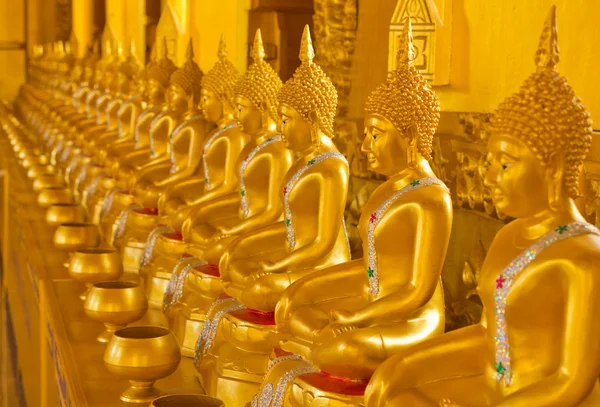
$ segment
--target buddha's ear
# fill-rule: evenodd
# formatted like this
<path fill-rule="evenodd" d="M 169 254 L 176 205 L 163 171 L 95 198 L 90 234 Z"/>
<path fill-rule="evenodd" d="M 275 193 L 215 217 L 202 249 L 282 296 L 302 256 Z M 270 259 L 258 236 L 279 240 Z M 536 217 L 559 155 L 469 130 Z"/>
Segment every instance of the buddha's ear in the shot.
<path fill-rule="evenodd" d="M 260 110 L 264 112 L 268 112 L 269 111 L 269 107 L 266 101 L 262 100 L 264 101 L 261 101 L 260 106 L 259 105 Z"/>
<path fill-rule="evenodd" d="M 320 121 L 317 113 L 315 110 L 311 110 L 308 114 L 308 119 L 311 125 L 315 126 L 319 126 L 320 125 Z"/>
<path fill-rule="evenodd" d="M 563 195 L 566 192 L 564 186 L 564 178 L 565 158 L 564 153 L 559 151 L 560 152 L 555 152 L 550 155 L 546 164 L 545 174 L 548 185 L 548 196 L 550 209 L 557 210 L 561 209 Z"/>
<path fill-rule="evenodd" d="M 406 128 L 404 136 L 409 146 L 413 146 L 417 144 L 417 139 L 418 141 L 419 135 L 418 126 L 413 122 L 407 127 Z"/>
<path fill-rule="evenodd" d="M 565 160 L 564 153 L 559 151 L 551 154 L 548 159 L 546 166 L 546 174 L 548 181 L 561 182 L 563 178 L 564 174 Z"/>

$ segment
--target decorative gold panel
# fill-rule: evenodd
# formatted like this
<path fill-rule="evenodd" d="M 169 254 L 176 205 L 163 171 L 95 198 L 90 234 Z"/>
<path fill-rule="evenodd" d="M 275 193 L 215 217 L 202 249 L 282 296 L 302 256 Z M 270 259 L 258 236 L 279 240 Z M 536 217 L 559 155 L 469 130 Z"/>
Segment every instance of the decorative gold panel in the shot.
<path fill-rule="evenodd" d="M 452 0 L 399 0 L 390 23 L 389 40 L 388 71 L 394 70 L 396 66 L 396 59 L 402 26 L 405 19 L 410 16 L 412 22 L 413 38 L 416 53 L 414 64 L 428 81 L 434 85 L 447 85 L 449 81 L 451 26 Z"/>

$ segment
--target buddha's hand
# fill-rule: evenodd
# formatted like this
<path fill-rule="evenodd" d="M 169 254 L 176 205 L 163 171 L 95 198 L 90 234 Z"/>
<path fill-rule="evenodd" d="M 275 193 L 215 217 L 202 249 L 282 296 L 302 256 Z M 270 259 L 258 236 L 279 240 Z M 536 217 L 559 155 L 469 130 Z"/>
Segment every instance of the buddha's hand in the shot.
<path fill-rule="evenodd" d="M 263 274 L 264 275 L 270 274 L 279 271 L 279 267 L 274 262 L 268 261 L 260 261 L 258 264 L 258 268 L 259 268 L 258 272 Z"/>
<path fill-rule="evenodd" d="M 329 313 L 329 317 L 330 323 L 334 324 L 347 325 L 354 325 L 355 323 L 354 318 L 354 314 L 343 310 L 331 310 Z"/>
<path fill-rule="evenodd" d="M 315 344 L 321 344 L 326 343 L 347 332 L 349 332 L 360 329 L 359 327 L 354 325 L 344 325 L 336 323 L 330 323 L 320 331 L 317 335 L 315 339 Z"/>
<path fill-rule="evenodd" d="M 217 242 L 222 239 L 225 238 L 230 237 L 231 235 L 230 229 L 223 227 L 218 227 L 215 234 L 212 239 L 213 241 Z"/>

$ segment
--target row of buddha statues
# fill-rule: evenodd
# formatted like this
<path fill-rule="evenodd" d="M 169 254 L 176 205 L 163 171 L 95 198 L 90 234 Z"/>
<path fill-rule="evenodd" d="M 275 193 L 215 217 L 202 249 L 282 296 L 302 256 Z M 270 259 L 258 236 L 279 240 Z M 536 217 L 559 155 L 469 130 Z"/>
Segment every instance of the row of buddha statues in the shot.
<path fill-rule="evenodd" d="M 555 8 L 550 9 L 535 56 L 535 72 L 493 113 L 486 180 L 497 209 L 514 219 L 498 232 L 484 262 L 478 289 L 485 310 L 479 323 L 444 334 L 445 309 L 441 273 L 452 228 L 453 208 L 449 190 L 431 169 L 432 141 L 441 116 L 437 95 L 413 63 L 415 56 L 410 18 L 405 21 L 395 68 L 366 101 L 363 148 L 370 170 L 386 178 L 365 203 L 358 226 L 364 257 L 351 259 L 344 216 L 349 178 L 348 162 L 332 142 L 337 104 L 336 88 L 316 62 L 308 26 L 302 36 L 299 67 L 285 84 L 266 61 L 260 30 L 256 31 L 249 69 L 241 75 L 229 59 L 223 38 L 213 67 L 204 74 L 195 62 L 190 44 L 186 62 L 179 68 L 168 58 L 166 42 L 144 68 L 134 56 L 125 57 L 122 47 L 101 57 L 92 50 L 79 59 L 67 52 L 49 52 L 31 61 L 29 82 L 23 86 L 11 112 L 5 107 L 3 115 L 14 115 L 32 138 L 32 156 L 45 156 L 66 181 L 72 200 L 83 206 L 102 232 L 104 246 L 118 248 L 126 271 L 140 276 L 150 307 L 163 310 L 185 356 L 192 358 L 205 391 L 231 407 L 320 406 L 463 406 L 600 406 L 600 325 L 600 236 L 597 229 L 583 219 L 572 200 L 578 196 L 578 175 L 592 139 L 591 117 L 565 78 L 556 69 L 559 58 Z"/>

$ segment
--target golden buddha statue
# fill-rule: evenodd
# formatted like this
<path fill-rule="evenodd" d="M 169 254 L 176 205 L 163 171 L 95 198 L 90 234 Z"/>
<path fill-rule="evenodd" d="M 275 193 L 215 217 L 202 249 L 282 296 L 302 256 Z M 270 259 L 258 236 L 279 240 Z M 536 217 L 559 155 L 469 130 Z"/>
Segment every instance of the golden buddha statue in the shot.
<path fill-rule="evenodd" d="M 194 107 L 189 106 L 187 92 L 191 92 L 193 88 L 189 83 L 194 83 L 195 79 L 190 80 L 190 67 L 196 66 L 196 76 L 201 75 L 201 70 L 189 60 L 186 64 L 179 69 L 175 69 L 169 78 L 167 87 L 164 91 L 165 103 L 149 124 L 147 136 L 147 145 L 142 148 L 138 147 L 135 151 L 125 155 L 120 163 L 116 177 L 121 180 L 128 180 L 129 184 L 134 184 L 137 171 L 156 164 L 170 161 L 169 142 L 171 133 L 181 122 L 194 115 Z M 148 86 L 149 94 L 160 92 L 164 89 L 157 81 L 150 79 Z M 163 60 L 168 58 L 167 54 L 168 50 L 165 39 Z M 158 70 L 160 62 L 155 66 Z M 187 108 L 191 107 L 191 111 Z"/>
<path fill-rule="evenodd" d="M 96 64 L 100 61 L 99 52 L 99 45 L 97 41 L 95 41 L 92 50 L 88 54 L 83 64 L 83 72 L 82 81 L 77 89 L 73 92 L 73 106 L 81 113 L 86 113 L 85 108 L 85 101 L 89 92 L 93 89 Z"/>
<path fill-rule="evenodd" d="M 277 110 L 277 96 L 282 84 L 278 75 L 264 59 L 265 54 L 260 29 L 256 32 L 252 54 L 253 62 L 246 73 L 238 82 L 235 89 L 238 121 L 242 131 L 252 137 L 239 156 L 236 164 L 239 190 L 222 198 L 211 200 L 209 204 L 199 206 L 191 213 L 182 230 L 184 241 L 191 243 L 188 252 L 212 264 L 217 264 L 225 247 L 238 235 L 252 231 L 280 220 L 283 210 L 283 204 L 280 199 L 278 191 L 284 176 L 293 163 L 293 152 L 285 147 L 276 129 L 278 119 Z M 218 148 L 215 140 L 208 150 Z"/>
<path fill-rule="evenodd" d="M 167 90 L 170 85 L 170 77 L 177 69 L 173 63 L 168 57 L 168 50 L 165 43 L 163 50 L 163 56 L 154 63 L 150 63 L 146 73 L 145 92 L 147 103 L 146 107 L 135 120 L 135 128 L 133 132 L 134 142 L 118 143 L 107 151 L 106 166 L 110 169 L 113 182 L 108 182 L 106 196 L 102 203 L 102 222 L 107 225 L 112 225 L 120 215 L 122 211 L 126 209 L 132 201 L 132 195 L 128 193 L 128 175 L 133 174 L 137 167 L 137 163 L 141 164 L 150 159 L 150 131 L 156 117 L 163 111 L 166 98 Z M 117 195 L 124 195 L 122 200 L 114 199 Z M 103 193 L 102 188 L 98 193 Z M 123 204 L 113 205 L 119 202 Z M 124 170 L 120 171 L 123 165 Z"/>
<path fill-rule="evenodd" d="M 235 162 L 241 151 L 248 141 L 248 136 L 239 129 L 233 115 L 235 107 L 234 90 L 235 85 L 239 79 L 239 74 L 232 62 L 228 60 L 225 39 L 222 35 L 217 53 L 218 59 L 214 66 L 203 76 L 201 94 L 202 111 L 206 120 L 216 124 L 216 128 L 207 138 L 203 146 L 203 166 L 201 175 L 189 178 L 170 187 L 161 198 L 158 203 L 158 208 L 160 213 L 170 217 L 169 224 L 177 230 L 181 230 L 181 225 L 186 218 L 191 207 L 236 191 L 237 183 L 235 172 Z M 187 206 L 189 211 L 180 210 Z M 216 141 L 221 141 L 211 148 Z"/>
<path fill-rule="evenodd" d="M 439 103 L 435 94 L 413 63 L 414 57 L 410 19 L 406 19 L 399 47 L 396 69 L 389 74 L 387 81 L 370 95 L 366 105 L 365 136 L 361 149 L 367 155 L 369 169 L 388 178 L 372 194 L 363 209 L 358 228 L 363 244 L 364 257 L 321 270 L 299 280 L 285 291 L 276 309 L 275 316 L 278 331 L 289 333 L 291 338 L 281 344 L 283 351 L 301 356 L 315 367 L 308 369 L 309 365 L 301 359 L 280 359 L 271 364 L 270 374 L 266 376 L 261 393 L 274 386 L 279 389 L 279 402 L 287 398 L 295 405 L 303 405 L 307 392 L 315 396 L 309 405 L 323 405 L 324 400 L 362 399 L 362 394 L 355 394 L 362 383 L 362 391 L 377 366 L 390 356 L 411 345 L 444 333 L 444 301 L 440 278 L 452 227 L 452 203 L 447 188 L 434 174 L 428 162 L 431 158 L 432 142 L 440 116 Z M 301 391 L 284 391 L 297 375 L 314 371 L 310 376 L 300 376 L 295 386 Z M 278 361 L 286 361 L 287 369 L 275 368 Z M 331 390 L 333 381 L 338 383 L 337 390 Z"/>
<path fill-rule="evenodd" d="M 600 315 L 600 276 L 596 266 L 600 260 L 600 237 L 597 229 L 584 221 L 573 200 L 578 194 L 578 175 L 592 139 L 592 129 L 589 114 L 565 78 L 558 73 L 555 67 L 559 59 L 555 11 L 553 6 L 544 28 L 535 58 L 537 71 L 526 80 L 520 90 L 500 105 L 492 119 L 492 132 L 488 142 L 489 166 L 485 180 L 499 211 L 516 219 L 499 231 L 490 247 L 481 270 L 478 291 L 484 306 L 482 320 L 478 323 L 426 341 L 405 350 L 382 364 L 371 380 L 366 395 L 366 406 L 558 406 L 600 406 L 600 389 L 598 382 L 600 367 L 599 327 L 596 321 Z"/>
<path fill-rule="evenodd" d="M 180 161 L 196 163 L 194 171 L 199 167 L 201 156 L 198 152 L 203 143 L 208 125 L 197 108 L 200 98 L 200 86 L 203 75 L 199 67 L 193 60 L 193 47 L 190 40 L 187 55 L 187 62 L 171 76 L 170 93 L 174 94 L 178 92 L 184 92 L 187 109 L 183 117 L 183 122 L 174 128 L 166 140 L 154 139 L 151 134 L 154 150 L 156 157 L 153 161 L 141 167 L 129 180 L 129 189 L 134 197 L 135 202 L 142 207 L 131 211 L 127 217 L 122 217 L 118 226 L 117 245 L 124 246 L 133 245 L 134 250 L 145 243 L 149 234 L 159 219 L 155 210 L 158 198 L 163 189 L 161 183 L 166 180 L 172 183 L 177 182 L 185 172 L 181 171 L 182 166 Z M 180 150 L 187 137 L 188 145 L 184 154 L 175 155 L 174 145 Z M 181 170 L 177 173 L 172 172 L 177 167 Z M 187 157 L 186 152 L 197 157 Z M 156 120 L 162 120 L 160 113 Z M 136 218 L 142 218 L 141 224 Z M 193 140 L 189 135 L 193 132 Z M 143 207 L 150 209 L 145 211 Z"/>
<path fill-rule="evenodd" d="M 210 201 L 195 208 L 183 225 L 182 236 L 187 245 L 186 252 L 194 256 L 183 262 L 184 265 L 199 259 L 213 265 L 218 264 L 219 259 L 226 246 L 238 235 L 259 229 L 280 220 L 283 210 L 279 190 L 283 179 L 293 162 L 293 152 L 287 149 L 276 131 L 277 113 L 277 96 L 282 84 L 278 75 L 264 59 L 264 48 L 260 30 L 256 31 L 252 53 L 254 61 L 236 85 L 237 116 L 240 129 L 252 138 L 238 156 L 236 166 L 239 185 L 238 191 Z M 193 350 L 200 326 L 204 321 L 204 314 L 198 310 L 205 311 L 222 291 L 222 285 L 216 284 L 209 290 L 203 290 L 203 283 L 196 287 L 196 282 L 214 278 L 205 272 L 215 270 L 214 266 L 210 268 L 189 269 L 183 272 L 181 267 L 174 269 L 172 284 L 182 286 L 167 304 L 175 333 L 183 344 L 184 352 Z M 216 139 L 207 150 L 207 155 L 214 156 L 214 149 L 219 147 L 219 142 L 228 141 Z"/>
<path fill-rule="evenodd" d="M 196 352 L 196 365 L 207 393 L 224 399 L 226 404 L 243 405 L 251 400 L 259 385 L 268 363 L 269 354 L 281 338 L 275 326 L 273 312 L 285 289 L 298 279 L 332 266 L 349 261 L 350 255 L 344 223 L 344 209 L 346 204 L 349 170 L 345 157 L 337 151 L 331 139 L 333 135 L 333 122 L 337 106 L 337 93 L 331 81 L 313 60 L 315 54 L 307 25 L 302 36 L 300 55 L 301 64 L 292 78 L 283 85 L 278 96 L 282 138 L 287 148 L 298 153 L 300 157 L 283 178 L 281 193 L 284 209 L 284 220 L 240 236 L 227 246 L 219 262 L 218 271 L 225 286 L 225 292 L 233 298 L 227 300 L 217 299 L 207 312 L 206 319 Z M 226 394 L 230 386 L 241 389 L 234 394 Z"/>
<path fill-rule="evenodd" d="M 239 75 L 236 68 L 227 58 L 227 51 L 223 36 L 219 45 L 218 62 L 203 76 L 201 90 L 203 115 L 207 122 L 216 124 L 214 130 L 208 134 L 202 144 L 201 155 L 203 160 L 202 175 L 176 181 L 164 189 L 164 194 L 159 198 L 157 211 L 150 214 L 139 211 L 133 214 L 131 222 L 141 226 L 131 231 L 137 236 L 147 236 L 147 241 L 140 246 L 145 252 L 131 250 L 124 257 L 125 262 L 139 265 L 141 256 L 141 273 L 149 278 L 147 287 L 150 306 L 161 307 L 165 291 L 175 265 L 185 250 L 187 243 L 183 241 L 181 233 L 181 224 L 193 206 L 185 208 L 187 198 L 189 205 L 197 206 L 237 191 L 237 183 L 235 168 L 236 161 L 248 140 L 249 136 L 240 130 L 233 117 L 234 91 Z M 149 235 L 146 225 L 156 225 L 160 222 L 169 224 L 172 228 L 160 227 Z"/>
<path fill-rule="evenodd" d="M 130 182 L 131 188 L 136 197 L 136 201 L 145 207 L 156 208 L 159 195 L 166 186 L 194 174 L 198 168 L 201 161 L 201 155 L 198 151 L 203 144 L 206 133 L 211 129 L 198 108 L 200 102 L 201 84 L 203 74 L 199 67 L 193 60 L 194 56 L 191 39 L 188 46 L 186 63 L 171 76 L 171 86 L 183 90 L 187 104 L 187 110 L 184 115 L 184 121 L 174 129 L 166 140 L 154 140 L 155 152 L 165 151 L 169 158 L 144 167 L 136 176 L 135 181 Z M 191 163 L 191 168 L 186 167 Z M 159 142 L 164 144 L 159 146 Z"/>

